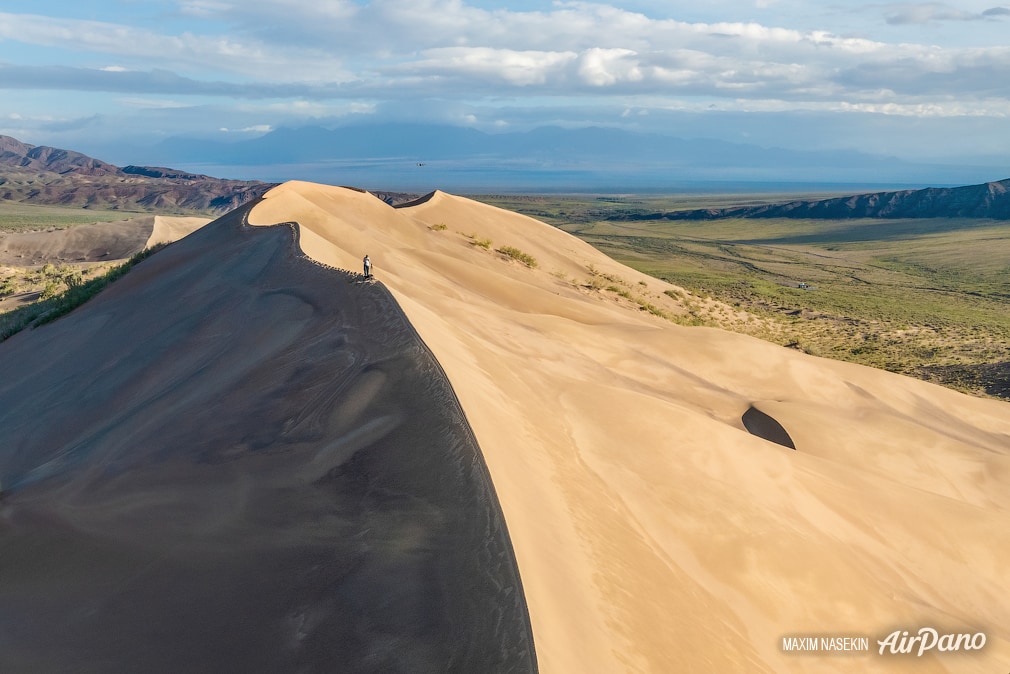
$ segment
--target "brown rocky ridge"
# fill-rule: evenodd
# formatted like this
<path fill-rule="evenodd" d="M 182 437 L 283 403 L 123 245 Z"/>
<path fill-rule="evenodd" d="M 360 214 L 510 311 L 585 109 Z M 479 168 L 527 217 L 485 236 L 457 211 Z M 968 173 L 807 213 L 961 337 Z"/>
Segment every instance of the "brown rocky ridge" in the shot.
<path fill-rule="evenodd" d="M 8 136 L 0 136 L 0 199 L 15 202 L 109 210 L 144 211 L 187 214 L 223 214 L 261 195 L 275 185 L 266 182 L 229 180 L 161 167 L 129 166 L 122 168 L 77 152 L 44 146 L 33 146 Z"/>
<path fill-rule="evenodd" d="M 874 218 L 970 218 L 1010 220 L 1010 179 L 982 184 L 950 188 L 932 188 L 871 193 L 815 200 L 797 200 L 781 203 L 711 209 L 697 209 L 656 213 L 615 215 L 611 220 L 700 220 L 726 218 L 796 218 L 819 219 Z"/>

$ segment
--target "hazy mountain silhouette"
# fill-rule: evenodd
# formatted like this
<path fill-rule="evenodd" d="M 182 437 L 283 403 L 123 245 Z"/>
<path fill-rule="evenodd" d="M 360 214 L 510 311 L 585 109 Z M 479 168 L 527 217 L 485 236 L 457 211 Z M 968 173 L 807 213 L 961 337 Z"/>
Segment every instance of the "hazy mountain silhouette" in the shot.
<path fill-rule="evenodd" d="M 612 219 L 631 220 L 695 220 L 729 218 L 796 218 L 819 219 L 874 218 L 972 218 L 1006 220 L 1010 218 L 1010 178 L 1000 181 L 953 188 L 932 188 L 874 193 L 815 200 L 796 200 L 785 203 L 718 209 L 703 209 L 617 216 Z"/>
<path fill-rule="evenodd" d="M 403 182 L 403 174 L 389 171 L 391 165 L 455 165 L 455 172 L 430 173 L 428 181 L 463 180 L 470 175 L 507 190 L 525 178 L 548 189 L 558 180 L 595 185 L 609 176 L 630 186 L 647 178 L 652 186 L 688 179 L 709 180 L 718 175 L 751 176 L 756 183 L 780 170 L 812 174 L 827 164 L 841 172 L 892 172 L 906 166 L 897 160 L 853 152 L 803 152 L 708 140 L 692 140 L 599 127 L 572 129 L 545 127 L 522 133 L 487 134 L 470 128 L 423 124 L 370 124 L 327 129 L 320 127 L 282 128 L 250 141 L 227 143 L 204 140 L 170 139 L 149 150 L 157 166 L 116 166 L 78 152 L 29 144 L 0 135 L 0 200 L 106 209 L 223 213 L 265 193 L 276 182 L 225 180 L 190 171 L 163 167 L 170 164 L 261 167 L 284 173 L 283 167 L 321 165 L 315 172 L 327 172 L 327 161 L 360 164 L 346 174 L 334 172 L 331 182 L 389 180 Z M 629 219 L 705 219 L 726 217 L 885 218 L 960 217 L 1010 219 L 1009 180 L 962 187 L 942 187 L 856 194 L 852 196 L 745 207 L 617 216 Z M 372 192 L 389 203 L 399 203 L 417 196 L 413 192 Z"/>
<path fill-rule="evenodd" d="M 834 191 L 918 188 L 933 185 L 950 186 L 980 182 L 1005 172 L 1005 164 L 995 159 L 987 165 L 955 165 L 906 160 L 865 151 L 781 148 L 711 139 L 677 137 L 676 127 L 665 133 L 631 131 L 612 127 L 563 128 L 548 126 L 526 131 L 485 132 L 472 128 L 441 124 L 376 122 L 351 124 L 333 128 L 314 126 L 277 129 L 256 138 L 236 141 L 232 139 L 173 137 L 138 152 L 146 162 L 224 175 L 230 170 L 244 177 L 283 181 L 291 179 L 423 192 L 438 188 L 473 193 L 490 190 L 562 192 L 569 191 L 616 192 L 693 190 L 746 191 L 822 190 L 829 184 Z"/>
<path fill-rule="evenodd" d="M 276 163 L 293 163 L 335 160 L 408 158 L 420 160 L 470 159 L 478 156 L 504 160 L 547 160 L 597 163 L 601 166 L 646 164 L 657 168 L 718 167 L 832 166 L 838 168 L 878 165 L 892 167 L 903 164 L 899 160 L 850 151 L 799 151 L 704 139 L 689 140 L 660 134 L 632 132 L 614 128 L 592 127 L 574 129 L 543 127 L 524 132 L 486 133 L 470 128 L 430 124 L 379 123 L 351 125 L 330 129 L 314 126 L 278 129 L 255 139 L 233 142 L 170 138 L 151 149 L 156 161 L 176 164 L 197 163 L 232 165 L 254 165 L 263 163 L 265 157 Z"/>

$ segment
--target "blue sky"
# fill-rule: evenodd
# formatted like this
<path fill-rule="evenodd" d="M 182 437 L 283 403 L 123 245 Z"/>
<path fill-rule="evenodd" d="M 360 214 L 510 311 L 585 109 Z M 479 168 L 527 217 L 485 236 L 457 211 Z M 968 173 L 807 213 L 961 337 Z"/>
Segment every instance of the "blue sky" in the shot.
<path fill-rule="evenodd" d="M 86 3 L 40 0 L 0 11 L 0 132 L 28 142 L 96 152 L 113 162 L 144 161 L 127 155 L 169 136 L 247 139 L 281 126 L 334 125 L 371 119 L 443 122 L 489 131 L 522 130 L 542 125 L 609 125 L 692 138 L 711 138 L 789 148 L 854 149 L 905 158 L 959 162 L 1004 161 L 1010 154 L 1010 8 L 994 0 L 957 2 L 869 2 L 758 0 L 555 2 L 476 0 L 90 0 Z"/>

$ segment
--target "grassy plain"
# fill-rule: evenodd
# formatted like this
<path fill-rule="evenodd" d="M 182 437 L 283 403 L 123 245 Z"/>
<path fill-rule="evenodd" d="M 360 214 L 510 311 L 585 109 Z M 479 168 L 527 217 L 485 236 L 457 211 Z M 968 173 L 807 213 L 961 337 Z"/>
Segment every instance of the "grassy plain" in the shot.
<path fill-rule="evenodd" d="M 700 294 L 746 310 L 762 320 L 740 321 L 725 312 L 694 313 L 694 322 L 747 333 L 815 354 L 912 375 L 973 393 L 1010 397 L 1010 223 L 972 219 L 842 220 L 742 219 L 691 221 L 636 219 L 674 210 L 785 201 L 787 195 L 769 195 L 590 196 L 480 197 L 476 198 L 538 218 L 578 236 L 622 263 Z"/>
<path fill-rule="evenodd" d="M 25 204 L 0 200 L 0 233 L 11 233 L 33 231 L 45 231 L 70 228 L 77 225 L 104 222 L 122 221 L 139 214 L 125 211 L 112 211 Z"/>
<path fill-rule="evenodd" d="M 29 281 L 45 285 L 37 300 L 0 313 L 0 342 L 28 327 L 34 327 L 56 320 L 92 298 L 130 270 L 135 265 L 168 244 L 157 244 L 136 254 L 125 262 L 114 266 L 103 265 L 83 270 L 72 267 L 56 267 L 50 264 L 38 270 L 25 274 Z M 90 274 L 91 278 L 85 279 Z"/>
<path fill-rule="evenodd" d="M 0 266 L 0 342 L 30 325 L 38 325 L 55 319 L 91 298 L 145 256 L 147 252 L 117 267 L 107 264 L 69 264 L 58 266 L 50 264 L 40 267 L 20 267 Z M 134 212 L 99 210 L 0 201 L 0 234 L 61 230 L 92 223 L 121 221 L 139 214 Z M 10 301 L 2 302 L 6 298 L 14 298 Z"/>

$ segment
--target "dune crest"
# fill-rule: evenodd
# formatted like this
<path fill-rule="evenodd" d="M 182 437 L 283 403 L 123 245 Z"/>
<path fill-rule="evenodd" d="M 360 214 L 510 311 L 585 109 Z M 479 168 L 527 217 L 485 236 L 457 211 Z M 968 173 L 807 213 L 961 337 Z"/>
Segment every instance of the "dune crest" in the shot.
<path fill-rule="evenodd" d="M 531 633 L 515 560 L 486 466 L 446 377 L 385 288 L 309 263 L 298 250 L 290 229 L 245 227 L 242 208 L 146 260 L 106 291 L 60 320 L 0 343 L 0 672 L 15 674 L 34 672 L 128 673 L 229 672 L 537 672 Z"/>
<path fill-rule="evenodd" d="M 1010 417 L 1006 403 L 975 399 L 919 381 L 854 365 L 823 360 L 747 337 L 710 329 L 681 327 L 582 287 L 589 266 L 627 282 L 661 302 L 668 285 L 619 265 L 573 237 L 529 218 L 437 191 L 422 203 L 397 210 L 360 191 L 289 182 L 269 192 L 249 214 L 250 225 L 296 222 L 302 251 L 322 264 L 357 272 L 364 254 L 446 372 L 484 454 L 507 521 L 526 595 L 540 667 L 544 672 L 695 671 L 853 671 L 853 659 L 783 653 L 784 635 L 831 634 L 872 637 L 873 653 L 856 656 L 859 671 L 989 672 L 1010 660 L 1010 568 L 1001 561 L 1010 555 Z M 873 638 L 922 627 L 987 633 L 984 652 L 904 661 L 877 655 Z M 793 452 L 748 432 L 742 419 L 754 400 L 804 450 Z M 537 258 L 534 269 L 494 251 L 512 245 Z M 474 243 L 491 238 L 488 250 Z"/>

